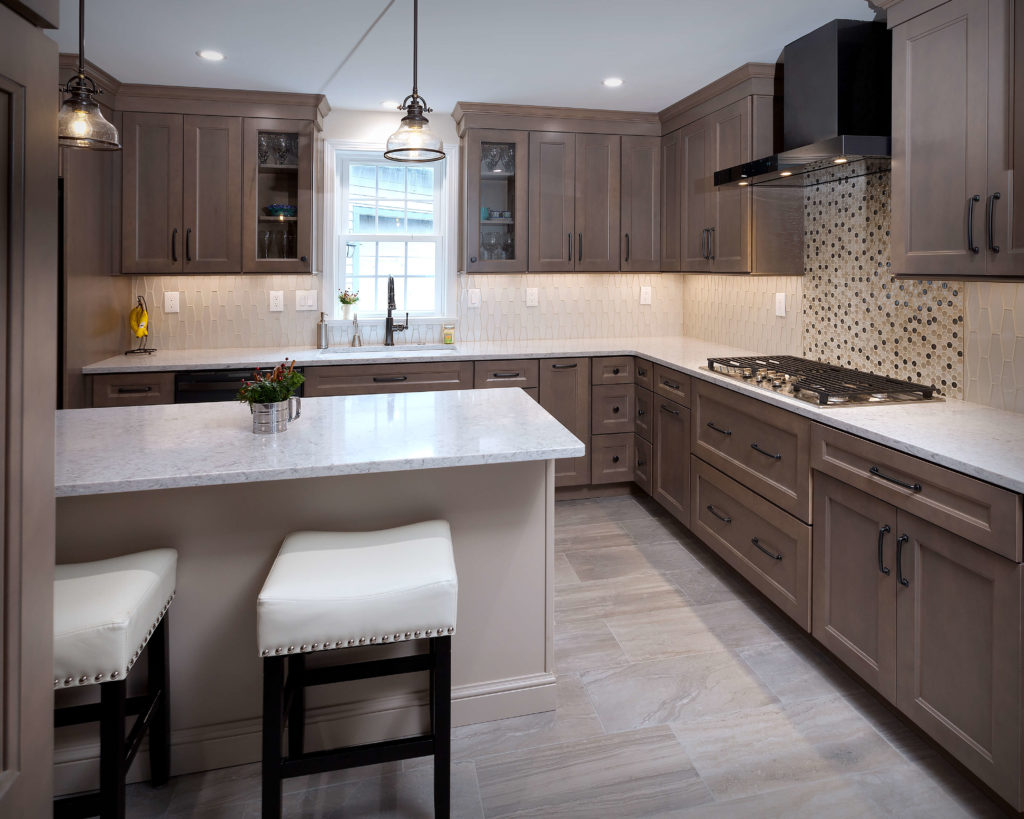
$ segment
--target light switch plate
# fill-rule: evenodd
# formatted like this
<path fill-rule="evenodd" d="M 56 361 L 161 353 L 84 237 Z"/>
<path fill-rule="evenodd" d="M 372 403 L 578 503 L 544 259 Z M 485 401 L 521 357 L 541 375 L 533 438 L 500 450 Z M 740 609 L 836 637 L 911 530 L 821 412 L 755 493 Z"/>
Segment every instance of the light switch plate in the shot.
<path fill-rule="evenodd" d="M 269 291 L 269 299 L 270 303 L 269 308 L 270 312 L 280 312 L 284 310 L 284 302 L 283 291 L 277 290 L 279 291 Z"/>
<path fill-rule="evenodd" d="M 479 308 L 481 301 L 481 294 L 479 289 L 475 288 L 467 289 L 468 305 L 471 308 Z"/>
<path fill-rule="evenodd" d="M 169 291 L 164 293 L 164 313 L 179 313 L 179 291 Z"/>
<path fill-rule="evenodd" d="M 783 291 L 775 294 L 775 315 L 778 317 L 785 317 L 786 313 L 786 295 Z"/>
<path fill-rule="evenodd" d="M 652 287 L 645 285 L 640 287 L 640 305 L 651 305 L 652 301 Z"/>
<path fill-rule="evenodd" d="M 526 290 L 525 302 L 527 307 L 537 307 L 539 304 L 539 288 L 533 287 L 527 287 Z"/>
<path fill-rule="evenodd" d="M 317 290 L 296 290 L 296 311 L 308 311 L 317 309 Z"/>

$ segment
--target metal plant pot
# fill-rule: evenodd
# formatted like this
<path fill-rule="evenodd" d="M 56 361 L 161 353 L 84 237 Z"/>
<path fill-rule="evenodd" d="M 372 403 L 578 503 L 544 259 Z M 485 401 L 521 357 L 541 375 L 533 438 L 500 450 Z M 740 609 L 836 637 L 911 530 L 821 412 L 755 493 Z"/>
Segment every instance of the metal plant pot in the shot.
<path fill-rule="evenodd" d="M 300 417 L 301 409 L 301 399 L 294 396 L 286 400 L 273 403 L 251 403 L 253 433 L 260 434 L 268 434 L 284 432 L 288 427 L 288 423 Z"/>

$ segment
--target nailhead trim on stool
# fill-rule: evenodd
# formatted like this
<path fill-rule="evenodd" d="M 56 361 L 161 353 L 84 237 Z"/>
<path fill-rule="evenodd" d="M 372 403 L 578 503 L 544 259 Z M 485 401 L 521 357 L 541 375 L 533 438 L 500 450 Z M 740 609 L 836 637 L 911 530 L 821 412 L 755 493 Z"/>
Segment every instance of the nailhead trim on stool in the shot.
<path fill-rule="evenodd" d="M 414 639 L 428 638 L 434 635 L 438 636 L 451 635 L 455 634 L 455 627 L 429 629 L 401 634 L 362 637 L 345 641 L 326 641 L 322 643 L 303 644 L 298 646 L 277 647 L 273 649 L 263 649 L 260 653 L 261 657 L 276 655 L 299 653 L 311 653 L 326 650 L 333 650 L 338 648 L 377 643 L 402 642 Z"/>

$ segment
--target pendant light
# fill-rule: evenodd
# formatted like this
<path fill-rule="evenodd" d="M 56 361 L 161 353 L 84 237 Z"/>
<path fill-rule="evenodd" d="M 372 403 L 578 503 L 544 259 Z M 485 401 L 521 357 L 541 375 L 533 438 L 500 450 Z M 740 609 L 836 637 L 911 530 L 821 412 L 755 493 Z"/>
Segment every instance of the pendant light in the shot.
<path fill-rule="evenodd" d="M 121 149 L 117 129 L 103 117 L 95 96 L 101 93 L 94 81 L 84 73 L 84 0 L 79 0 L 79 49 L 77 74 L 68 80 L 62 90 L 65 96 L 60 108 L 58 124 L 58 142 L 60 146 L 83 149 L 116 151 Z"/>
<path fill-rule="evenodd" d="M 401 162 L 414 162 L 418 163 L 438 161 L 445 158 L 442 140 L 430 130 L 428 119 L 424 116 L 424 112 L 431 112 L 424 99 L 418 94 L 417 79 L 418 45 L 418 0 L 414 0 L 413 51 L 413 77 L 412 92 L 397 109 L 407 111 L 397 131 L 387 139 L 385 158 Z"/>

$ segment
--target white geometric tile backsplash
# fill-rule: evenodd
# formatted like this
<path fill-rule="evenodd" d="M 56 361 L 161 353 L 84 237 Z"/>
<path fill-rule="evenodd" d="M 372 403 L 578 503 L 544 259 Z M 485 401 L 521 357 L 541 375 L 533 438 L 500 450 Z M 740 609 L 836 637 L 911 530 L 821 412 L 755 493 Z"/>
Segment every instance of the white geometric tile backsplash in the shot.
<path fill-rule="evenodd" d="M 969 283 L 966 288 L 966 317 L 967 339 L 966 346 L 967 400 L 1003 409 L 1024 413 L 1024 284 L 1004 283 Z"/>

